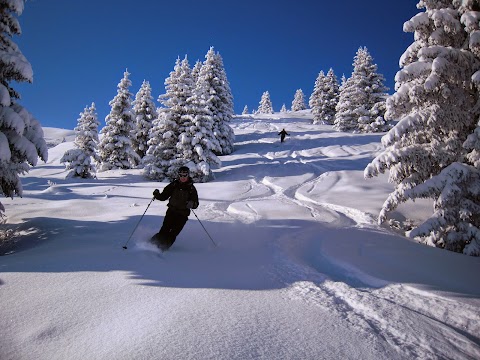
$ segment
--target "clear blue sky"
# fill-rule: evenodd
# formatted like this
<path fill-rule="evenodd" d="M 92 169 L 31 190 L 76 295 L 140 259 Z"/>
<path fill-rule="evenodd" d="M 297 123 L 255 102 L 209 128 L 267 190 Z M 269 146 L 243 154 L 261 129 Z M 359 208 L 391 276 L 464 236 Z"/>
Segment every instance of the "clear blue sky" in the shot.
<path fill-rule="evenodd" d="M 320 70 L 328 71 L 331 66 L 339 79 L 344 73 L 348 78 L 352 71 L 353 57 L 360 46 L 367 46 L 392 93 L 400 56 L 413 41 L 413 34 L 403 32 L 403 23 L 419 12 L 416 6 L 417 0 L 406 0 L 391 2 L 380 0 L 357 1 L 281 0 L 192 0 L 174 1 L 152 0 L 135 1 L 119 0 L 29 0 L 19 19 L 23 34 L 13 38 L 34 68 L 34 83 L 14 85 L 22 96 L 21 103 L 45 126 L 73 129 L 83 108 L 95 101 L 101 128 L 110 109 L 108 102 L 116 95 L 118 83 L 127 67 L 132 81 L 131 92 L 135 95 L 144 79 L 150 82 L 155 102 L 165 90 L 164 81 L 173 69 L 176 58 L 187 55 L 192 66 L 199 58 L 202 62 L 211 45 L 221 54 L 233 94 L 236 114 L 241 112 L 246 104 L 250 110 L 256 108 L 264 91 L 269 91 L 275 112 L 285 103 L 289 109 L 296 90 L 302 89 L 308 100 Z"/>

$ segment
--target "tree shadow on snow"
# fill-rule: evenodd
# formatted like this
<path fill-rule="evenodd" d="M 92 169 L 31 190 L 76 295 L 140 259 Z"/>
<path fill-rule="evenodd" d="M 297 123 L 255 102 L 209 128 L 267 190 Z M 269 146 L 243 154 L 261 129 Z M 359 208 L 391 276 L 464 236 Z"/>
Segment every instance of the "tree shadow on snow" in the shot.
<path fill-rule="evenodd" d="M 290 219 L 284 220 L 262 220 L 252 224 L 217 222 L 202 220 L 200 224 L 192 214 L 184 229 L 171 249 L 163 254 L 152 246 L 146 246 L 147 241 L 161 226 L 163 216 L 145 215 L 129 242 L 130 235 L 139 222 L 140 216 L 131 217 L 126 220 L 103 222 L 45 218 L 33 218 L 17 226 L 17 230 L 26 232 L 9 251 L 10 255 L 0 256 L 3 272 L 100 272 L 123 271 L 126 282 L 136 285 L 182 288 L 206 288 L 248 290 L 260 290 L 286 288 L 297 282 L 305 281 L 319 284 L 327 280 L 343 282 L 354 288 L 378 288 L 393 283 L 406 283 L 419 284 L 434 290 L 457 293 L 463 296 L 480 296 L 480 287 L 465 286 L 466 281 L 457 281 L 450 269 L 443 270 L 437 265 L 445 260 L 456 263 L 455 273 L 474 280 L 472 268 L 478 267 L 477 259 L 414 243 L 398 236 L 367 228 L 329 228 L 325 224 L 312 221 Z M 205 231 L 202 224 L 214 240 L 214 244 Z"/>

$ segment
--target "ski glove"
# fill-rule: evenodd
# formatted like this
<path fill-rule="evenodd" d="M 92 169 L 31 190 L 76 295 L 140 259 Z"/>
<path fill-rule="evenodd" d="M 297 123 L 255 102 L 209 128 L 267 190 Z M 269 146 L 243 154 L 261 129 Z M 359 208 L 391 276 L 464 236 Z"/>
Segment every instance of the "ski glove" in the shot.
<path fill-rule="evenodd" d="M 159 190 L 157 189 L 156 188 L 153 192 L 153 194 L 154 198 L 158 199 L 158 197 L 160 194 Z"/>
<path fill-rule="evenodd" d="M 198 207 L 198 203 L 197 203 L 193 201 L 188 201 L 186 205 L 187 208 L 190 209 L 196 209 Z"/>

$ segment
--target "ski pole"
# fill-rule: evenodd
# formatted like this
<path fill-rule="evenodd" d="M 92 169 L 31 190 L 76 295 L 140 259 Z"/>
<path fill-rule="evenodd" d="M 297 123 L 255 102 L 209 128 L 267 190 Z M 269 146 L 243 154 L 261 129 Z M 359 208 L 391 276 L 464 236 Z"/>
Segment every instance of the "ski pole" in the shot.
<path fill-rule="evenodd" d="M 155 197 L 153 197 L 142 216 L 133 230 L 130 236 L 123 247 L 123 249 L 127 249 L 127 244 L 130 240 L 138 226 L 143 218 L 152 202 L 154 201 Z"/>
<path fill-rule="evenodd" d="M 199 222 L 200 224 L 203 228 L 214 245 L 217 246 L 217 245 L 212 238 L 200 220 L 197 215 L 193 210 L 192 208 L 191 212 L 192 211 Z"/>

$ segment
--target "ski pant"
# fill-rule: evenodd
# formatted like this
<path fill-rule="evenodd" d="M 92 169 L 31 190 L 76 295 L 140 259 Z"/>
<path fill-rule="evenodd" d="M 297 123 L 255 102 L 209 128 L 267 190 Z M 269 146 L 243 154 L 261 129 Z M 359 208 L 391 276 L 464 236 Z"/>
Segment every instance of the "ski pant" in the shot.
<path fill-rule="evenodd" d="M 167 249 L 172 246 L 176 239 L 186 223 L 188 219 L 188 214 L 186 217 L 184 214 L 176 212 L 174 209 L 168 208 L 164 219 L 163 224 L 159 232 L 162 244 L 161 243 L 162 248 Z"/>
<path fill-rule="evenodd" d="M 285 135 L 281 135 L 281 142 L 284 142 L 285 138 Z"/>

